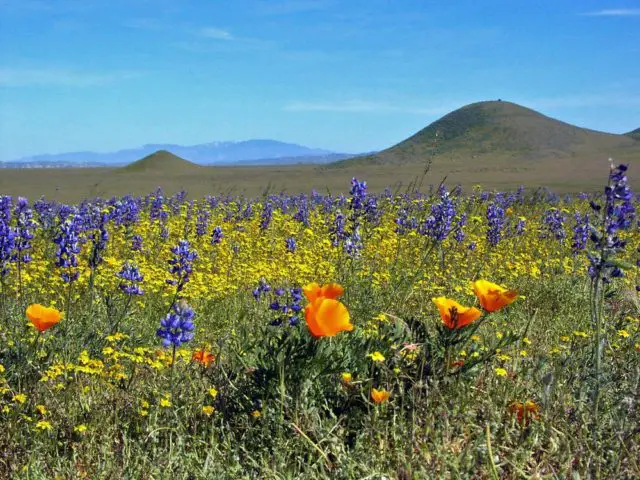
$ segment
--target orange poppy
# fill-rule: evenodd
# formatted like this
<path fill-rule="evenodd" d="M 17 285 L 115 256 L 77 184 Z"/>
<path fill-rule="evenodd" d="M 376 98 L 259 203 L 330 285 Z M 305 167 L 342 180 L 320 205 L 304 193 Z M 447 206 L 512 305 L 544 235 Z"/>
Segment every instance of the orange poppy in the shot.
<path fill-rule="evenodd" d="M 529 400 L 524 403 L 520 402 L 514 402 L 509 406 L 509 410 L 511 413 L 516 415 L 518 423 L 522 424 L 524 419 L 524 424 L 526 425 L 532 420 L 537 420 L 539 417 L 539 413 L 540 407 L 534 402 Z"/>
<path fill-rule="evenodd" d="M 34 326 L 41 332 L 43 332 L 59 323 L 62 317 L 61 312 L 52 307 L 48 307 L 38 304 L 33 304 L 26 308 L 26 315 Z"/>
<path fill-rule="evenodd" d="M 305 319 L 308 327 L 311 333 L 314 337 L 333 336 L 342 331 L 350 331 L 354 328 L 350 321 L 350 316 L 348 310 L 342 303 L 337 300 L 329 298 L 319 297 L 305 307 Z"/>
<path fill-rule="evenodd" d="M 199 349 L 194 351 L 192 355 L 192 360 L 201 364 L 207 368 L 217 357 L 211 353 L 207 351 L 203 348 L 204 349 Z"/>
<path fill-rule="evenodd" d="M 445 326 L 450 329 L 458 329 L 467 326 L 481 317 L 482 313 L 474 307 L 465 307 L 453 300 L 445 297 L 438 297 L 432 299 L 438 308 L 442 320 Z"/>
<path fill-rule="evenodd" d="M 513 302 L 517 298 L 518 294 L 516 291 L 507 289 L 496 284 L 485 280 L 478 280 L 473 283 L 473 288 L 482 308 L 488 312 L 493 312 Z"/>
<path fill-rule="evenodd" d="M 336 283 L 331 283 L 321 286 L 317 283 L 313 282 L 303 287 L 303 291 L 308 301 L 312 303 L 319 298 L 323 298 L 336 299 L 344 294 L 344 290 L 343 287 Z"/>
<path fill-rule="evenodd" d="M 383 389 L 384 390 L 377 390 L 376 388 L 372 388 L 371 394 L 371 398 L 374 403 L 379 404 L 380 404 L 388 400 L 390 396 L 390 392 L 387 391 Z"/>

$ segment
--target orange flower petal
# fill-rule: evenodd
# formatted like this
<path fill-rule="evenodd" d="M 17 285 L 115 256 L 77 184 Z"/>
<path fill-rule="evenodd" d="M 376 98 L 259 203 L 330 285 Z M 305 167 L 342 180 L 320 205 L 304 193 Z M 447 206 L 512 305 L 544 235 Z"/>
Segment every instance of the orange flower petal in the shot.
<path fill-rule="evenodd" d="M 303 292 L 309 302 L 314 302 L 319 296 L 321 288 L 319 284 L 315 282 L 313 282 L 303 287 Z"/>
<path fill-rule="evenodd" d="M 333 299 L 336 299 L 344 294 L 344 290 L 342 286 L 336 283 L 332 283 L 322 286 L 320 293 L 322 297 Z"/>
<path fill-rule="evenodd" d="M 216 357 L 211 353 L 204 349 L 200 349 L 193 352 L 192 356 L 192 360 L 197 362 L 201 364 L 206 367 L 207 367 L 214 361 Z"/>
<path fill-rule="evenodd" d="M 313 282 L 303 287 L 303 291 L 306 297 L 309 302 L 313 302 L 319 298 L 326 298 L 335 299 L 343 295 L 344 291 L 343 287 L 336 283 L 332 283 L 321 286 L 317 282 Z"/>
<path fill-rule="evenodd" d="M 390 396 L 389 392 L 385 390 L 377 390 L 376 388 L 372 388 L 371 393 L 371 398 L 374 403 L 379 404 L 380 404 L 388 400 Z"/>
<path fill-rule="evenodd" d="M 517 298 L 518 294 L 516 291 L 510 290 L 491 282 L 484 280 L 476 280 L 473 285 L 474 292 L 478 298 L 482 308 L 488 312 L 493 312 L 513 302 Z"/>
<path fill-rule="evenodd" d="M 308 304 L 305 308 L 305 319 L 308 327 L 312 335 L 317 338 L 322 337 L 324 334 L 317 322 L 316 317 L 316 310 L 314 306 L 315 302 Z"/>
<path fill-rule="evenodd" d="M 333 336 L 343 331 L 350 331 L 354 328 L 350 321 L 350 316 L 346 307 L 340 302 L 334 299 L 324 298 L 320 297 L 305 307 L 305 319 L 309 329 L 314 337 Z"/>
<path fill-rule="evenodd" d="M 450 329 L 458 329 L 466 326 L 480 318 L 483 313 L 474 307 L 464 307 L 454 300 L 443 297 L 432 298 L 432 300 L 438 308 L 443 324 Z M 455 319 L 453 314 L 455 311 Z"/>
<path fill-rule="evenodd" d="M 62 314 L 57 309 L 43 306 L 39 304 L 31 304 L 26 310 L 26 315 L 34 326 L 41 332 L 43 332 L 57 324 L 62 319 Z"/>
<path fill-rule="evenodd" d="M 320 328 L 324 332 L 325 336 L 333 336 L 342 331 L 349 331 L 353 330 L 353 326 L 350 322 L 350 316 L 348 311 L 342 303 L 335 299 L 323 298 L 316 301 L 317 306 L 316 315 L 316 319 Z"/>

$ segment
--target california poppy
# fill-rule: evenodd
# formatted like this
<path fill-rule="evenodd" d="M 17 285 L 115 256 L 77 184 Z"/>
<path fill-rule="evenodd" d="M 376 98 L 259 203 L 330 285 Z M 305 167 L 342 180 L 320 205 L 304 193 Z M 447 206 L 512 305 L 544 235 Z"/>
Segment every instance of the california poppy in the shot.
<path fill-rule="evenodd" d="M 206 367 L 207 367 L 214 361 L 216 357 L 212 353 L 207 351 L 203 348 L 204 349 L 199 349 L 194 351 L 192 355 L 192 360 L 201 364 Z"/>
<path fill-rule="evenodd" d="M 374 403 L 379 404 L 380 404 L 388 400 L 390 396 L 390 392 L 387 391 L 383 389 L 384 390 L 377 390 L 376 388 L 372 388 L 371 394 L 371 398 Z"/>
<path fill-rule="evenodd" d="M 350 316 L 348 310 L 342 303 L 337 300 L 329 298 L 319 297 L 305 307 L 305 319 L 308 327 L 311 333 L 314 337 L 333 336 L 342 331 L 350 331 L 354 328 L 350 321 Z"/>
<path fill-rule="evenodd" d="M 453 300 L 445 297 L 438 297 L 431 300 L 438 306 L 441 318 L 445 326 L 450 329 L 458 329 L 466 326 L 477 320 L 482 314 L 479 310 L 474 307 L 465 307 Z"/>
<path fill-rule="evenodd" d="M 339 297 L 343 295 L 344 291 L 343 287 L 336 283 L 331 283 L 321 286 L 317 283 L 313 282 L 303 287 L 303 291 L 308 301 L 313 303 L 316 299 L 321 298 L 337 299 Z"/>
<path fill-rule="evenodd" d="M 485 280 L 478 280 L 473 283 L 473 288 L 482 308 L 488 312 L 493 312 L 513 302 L 517 298 L 518 294 L 516 291 L 507 289 L 496 284 Z"/>
<path fill-rule="evenodd" d="M 26 315 L 34 326 L 41 332 L 43 332 L 59 323 L 62 317 L 61 312 L 52 307 L 48 307 L 38 304 L 33 304 L 26 308 Z"/>
<path fill-rule="evenodd" d="M 539 417 L 539 413 L 540 407 L 533 401 L 528 400 L 524 403 L 520 402 L 514 402 L 509 406 L 509 410 L 512 414 L 516 415 L 518 423 L 522 424 L 524 420 L 525 426 L 532 420 L 537 420 Z"/>

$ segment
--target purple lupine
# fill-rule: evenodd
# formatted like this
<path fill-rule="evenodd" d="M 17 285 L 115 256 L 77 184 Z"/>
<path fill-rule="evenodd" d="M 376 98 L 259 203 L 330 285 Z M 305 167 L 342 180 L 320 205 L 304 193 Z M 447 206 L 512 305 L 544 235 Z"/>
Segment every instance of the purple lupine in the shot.
<path fill-rule="evenodd" d="M 132 236 L 131 250 L 134 251 L 141 251 L 143 247 L 143 239 L 141 235 L 136 234 Z"/>
<path fill-rule="evenodd" d="M 575 224 L 573 228 L 572 250 L 574 254 L 580 252 L 586 248 L 590 232 L 589 215 L 588 213 L 583 215 L 579 213 L 575 213 L 574 217 L 575 221 Z"/>
<path fill-rule="evenodd" d="M 498 245 L 502 237 L 502 232 L 505 220 L 505 210 L 500 206 L 498 202 L 494 201 L 488 205 L 486 216 L 488 225 L 487 236 L 487 240 L 490 245 L 494 247 Z"/>
<path fill-rule="evenodd" d="M 589 274 L 594 280 L 600 279 L 606 283 L 612 278 L 625 276 L 618 265 L 612 261 L 616 254 L 620 252 L 625 248 L 627 243 L 618 236 L 619 230 L 625 230 L 632 226 L 635 218 L 635 208 L 632 203 L 633 195 L 626 176 L 627 165 L 612 166 L 609 177 L 609 181 L 604 193 L 605 201 L 604 209 L 592 200 L 591 205 L 593 210 L 601 215 L 601 232 L 592 225 L 590 238 L 594 246 L 594 251 L 587 253 L 590 263 L 588 270 Z"/>
<path fill-rule="evenodd" d="M 348 236 L 345 230 L 345 219 L 344 215 L 340 212 L 338 212 L 335 217 L 333 224 L 329 229 L 331 241 L 333 246 L 336 247 Z"/>
<path fill-rule="evenodd" d="M 55 225 L 56 219 L 56 212 L 53 203 L 48 202 L 43 199 L 45 198 L 41 198 L 33 203 L 33 209 L 37 214 L 39 223 L 43 229 L 47 230 L 51 228 Z"/>
<path fill-rule="evenodd" d="M 350 191 L 351 199 L 350 197 L 349 207 L 352 212 L 354 212 L 352 215 L 358 216 L 360 211 L 364 209 L 366 196 L 367 196 L 367 185 L 366 181 L 359 182 L 354 176 L 351 181 L 352 186 Z"/>
<path fill-rule="evenodd" d="M 144 291 L 138 284 L 144 281 L 144 276 L 139 271 L 138 267 L 132 263 L 129 262 L 125 262 L 120 271 L 115 275 L 122 280 L 120 281 L 119 287 L 126 295 L 133 296 L 143 295 Z"/>
<path fill-rule="evenodd" d="M 291 253 L 295 253 L 297 245 L 296 242 L 295 238 L 291 237 L 290 237 L 285 240 L 285 244 L 287 251 Z"/>
<path fill-rule="evenodd" d="M 305 195 L 300 195 L 299 199 L 297 212 L 294 214 L 293 218 L 301 223 L 307 227 L 309 227 L 309 209 L 308 200 Z"/>
<path fill-rule="evenodd" d="M 130 195 L 126 195 L 120 199 L 113 199 L 115 200 L 108 203 L 115 208 L 112 215 L 115 226 L 116 225 L 123 225 L 127 227 L 131 227 L 139 221 L 140 211 L 141 209 L 140 200 Z"/>
<path fill-rule="evenodd" d="M 24 197 L 19 197 L 16 203 L 16 206 L 13 213 L 16 220 L 16 230 L 15 253 L 14 261 L 19 264 L 24 263 L 28 263 L 32 260 L 29 251 L 31 248 L 31 241 L 34 237 L 33 230 L 37 225 L 33 219 L 33 212 L 29 207 L 28 201 Z"/>
<path fill-rule="evenodd" d="M 162 343 L 165 348 L 170 346 L 179 347 L 184 343 L 191 341 L 194 337 L 194 332 L 195 327 L 194 323 L 195 313 L 193 309 L 184 301 L 174 303 L 172 310 L 174 311 L 168 313 L 165 318 L 161 320 L 161 327 L 156 331 L 156 335 L 162 339 Z"/>
<path fill-rule="evenodd" d="M 0 196 L 0 280 L 9 273 L 9 265 L 14 255 L 14 251 L 16 244 L 17 231 L 11 227 L 10 223 L 11 219 L 11 212 L 12 198 L 8 196 Z"/>
<path fill-rule="evenodd" d="M 267 230 L 272 220 L 273 214 L 273 204 L 268 200 L 264 205 L 261 213 L 260 230 Z"/>
<path fill-rule="evenodd" d="M 272 311 L 274 316 L 270 324 L 272 326 L 282 326 L 285 322 L 290 326 L 295 326 L 299 324 L 300 317 L 299 316 L 303 308 L 302 304 L 303 296 L 302 288 L 290 288 L 292 289 L 277 288 L 273 290 L 272 295 L 267 294 L 272 290 L 262 279 L 259 286 L 253 292 L 255 300 L 265 299 L 269 304 L 268 308 Z"/>
<path fill-rule="evenodd" d="M 211 238 L 211 245 L 220 244 L 221 242 L 224 237 L 224 235 L 220 226 L 216 226 L 213 230 Z"/>
<path fill-rule="evenodd" d="M 253 216 L 253 205 L 249 202 L 241 213 L 241 217 L 239 217 L 243 220 L 249 220 L 254 217 Z"/>
<path fill-rule="evenodd" d="M 261 299 L 263 295 L 267 294 L 271 289 L 270 285 L 268 284 L 264 278 L 260 279 L 259 284 L 252 292 L 253 296 L 256 301 Z"/>
<path fill-rule="evenodd" d="M 454 218 L 456 214 L 456 207 L 450 195 L 445 189 L 440 189 L 441 198 L 439 202 L 431 205 L 431 213 L 420 228 L 420 233 L 427 236 L 431 237 L 434 241 L 441 242 L 445 240 L 451 231 Z"/>
<path fill-rule="evenodd" d="M 373 196 L 369 196 L 365 202 L 364 211 L 364 215 L 367 222 L 375 226 L 378 225 L 380 219 L 381 213 L 380 209 L 378 207 L 378 203 L 377 198 Z"/>
<path fill-rule="evenodd" d="M 79 233 L 82 226 L 83 220 L 80 215 L 75 215 L 71 218 L 68 218 L 60 224 L 58 233 L 53 241 L 58 245 L 56 252 L 56 258 L 55 265 L 62 269 L 61 277 L 65 283 L 70 283 L 78 279 L 79 273 L 77 270 L 78 264 L 77 256 L 80 252 Z"/>
<path fill-rule="evenodd" d="M 199 237 L 206 235 L 208 227 L 209 220 L 210 214 L 208 210 L 202 209 L 198 212 L 196 226 L 196 235 Z"/>
<path fill-rule="evenodd" d="M 107 229 L 108 215 L 105 213 L 101 213 L 96 230 L 90 235 L 92 242 L 92 248 L 89 257 L 89 266 L 92 270 L 96 270 L 103 260 L 103 253 L 106 248 L 109 239 L 109 235 Z"/>
<path fill-rule="evenodd" d="M 563 244 L 566 237 L 566 232 L 564 227 L 565 217 L 563 213 L 556 208 L 546 210 L 543 222 L 543 230 L 540 235 L 541 238 L 547 238 L 551 236 Z"/>
<path fill-rule="evenodd" d="M 362 241 L 359 229 L 361 228 L 357 224 L 344 241 L 343 246 L 344 251 L 350 256 L 354 257 L 357 256 L 363 247 Z"/>
<path fill-rule="evenodd" d="M 467 214 L 466 212 L 461 215 L 456 224 L 454 236 L 455 240 L 459 243 L 463 242 L 465 238 L 464 227 L 467 221 Z"/>
<path fill-rule="evenodd" d="M 175 255 L 167 262 L 170 264 L 169 273 L 174 277 L 171 279 L 167 279 L 166 283 L 176 287 L 176 294 L 182 291 L 186 283 L 190 282 L 190 276 L 193 270 L 193 262 L 197 259 L 198 255 L 196 251 L 191 249 L 188 240 L 180 240 L 177 246 L 171 248 L 171 252 Z"/>
<path fill-rule="evenodd" d="M 150 220 L 160 220 L 163 212 L 164 198 L 163 194 L 162 189 L 158 188 L 153 196 L 151 201 L 150 214 Z"/>
<path fill-rule="evenodd" d="M 403 207 L 398 210 L 397 216 L 394 222 L 396 226 L 394 230 L 398 235 L 402 235 L 406 234 L 409 229 L 407 226 L 408 220 L 408 211 Z"/>

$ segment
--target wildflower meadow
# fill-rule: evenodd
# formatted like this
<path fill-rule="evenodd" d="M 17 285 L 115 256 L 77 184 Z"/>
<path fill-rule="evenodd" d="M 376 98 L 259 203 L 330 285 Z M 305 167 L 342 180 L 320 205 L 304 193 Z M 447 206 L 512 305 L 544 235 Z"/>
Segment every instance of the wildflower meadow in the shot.
<path fill-rule="evenodd" d="M 640 478 L 640 396 L 639 223 L 636 211 L 640 197 L 631 191 L 625 164 L 604 169 L 602 191 L 562 196 L 546 190 L 502 192 L 436 186 L 422 192 L 370 192 L 362 179 L 353 179 L 344 194 L 268 195 L 260 198 L 224 197 L 189 198 L 185 192 L 169 196 L 159 190 L 146 196 L 88 200 L 76 205 L 0 195 L 0 478 L 183 478 L 400 478 Z"/>

